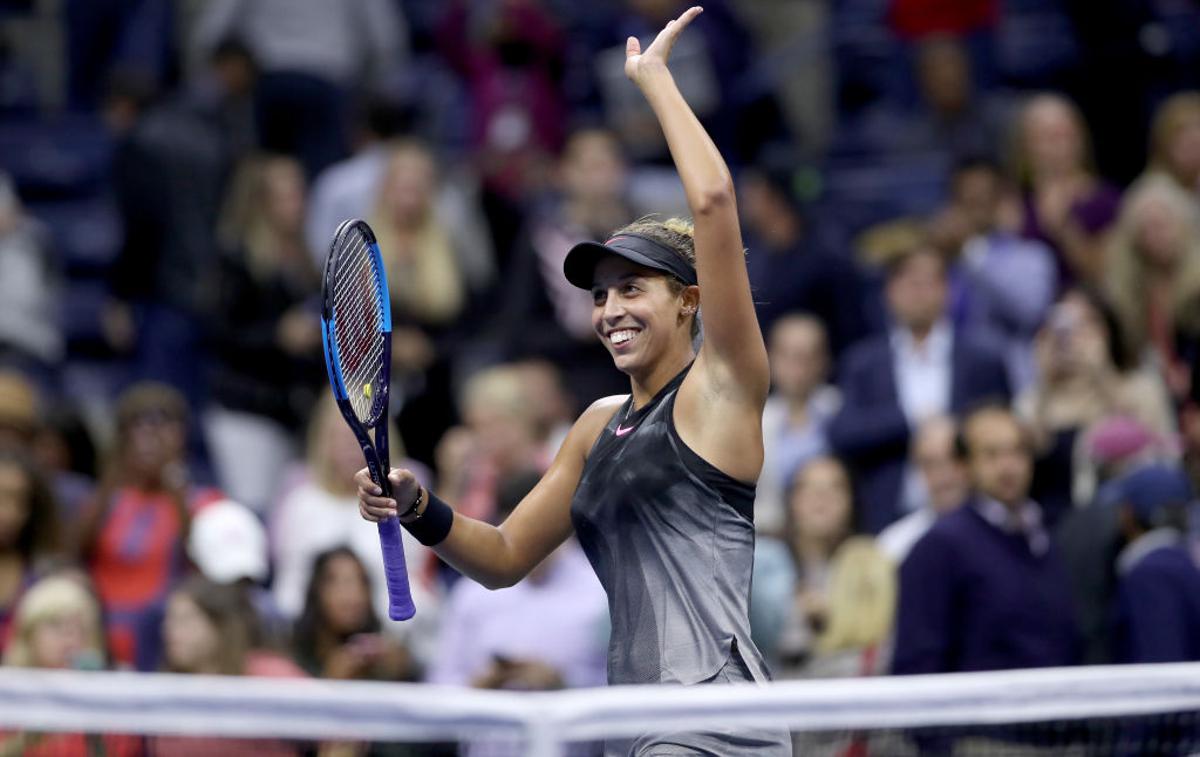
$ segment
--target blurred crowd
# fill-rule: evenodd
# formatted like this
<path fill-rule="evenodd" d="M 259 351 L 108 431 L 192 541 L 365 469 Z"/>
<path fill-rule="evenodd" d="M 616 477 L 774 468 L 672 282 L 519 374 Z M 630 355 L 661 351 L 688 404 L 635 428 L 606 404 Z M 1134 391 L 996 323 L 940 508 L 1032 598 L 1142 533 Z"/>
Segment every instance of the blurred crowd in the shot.
<path fill-rule="evenodd" d="M 494 688 L 547 689 L 605 683 L 607 601 L 577 546 L 568 542 L 520 585 L 492 593 L 463 580 L 415 541 L 406 543 L 418 617 L 390 624 L 375 527 L 359 519 L 351 478 L 363 459 L 326 389 L 317 312 L 322 268 L 333 229 L 346 217 L 367 219 L 381 242 L 394 302 L 392 457 L 464 514 L 499 522 L 538 480 L 580 408 L 629 387 L 591 330 L 591 300 L 560 274 L 566 250 L 651 212 L 665 218 L 687 210 L 655 119 L 621 71 L 626 36 L 648 37 L 687 4 L 668 0 L 583 3 L 564 0 L 9 0 L 0 5 L 0 647 L 5 665 L 426 681 Z M 1193 0 L 1093 4 L 1061 0 L 711 0 L 671 57 L 679 84 L 735 171 L 750 276 L 774 383 L 763 418 L 766 459 L 757 492 L 753 632 L 778 677 L 944 672 L 1091 663 L 1200 660 L 1200 550 L 1193 504 L 1200 468 L 1200 5 Z M 109 753 L 205 751 L 204 741 L 144 743 L 112 738 Z M 0 752 L 50 753 L 89 746 L 12 734 Z"/>

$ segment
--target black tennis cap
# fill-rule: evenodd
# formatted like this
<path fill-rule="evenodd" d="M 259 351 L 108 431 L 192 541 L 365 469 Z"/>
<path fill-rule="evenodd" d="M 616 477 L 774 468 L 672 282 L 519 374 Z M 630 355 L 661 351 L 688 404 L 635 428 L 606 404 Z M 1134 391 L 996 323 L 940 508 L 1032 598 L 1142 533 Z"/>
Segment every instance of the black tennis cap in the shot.
<path fill-rule="evenodd" d="M 669 274 L 688 285 L 696 285 L 698 281 L 695 269 L 680 255 L 669 247 L 649 237 L 637 233 L 621 232 L 603 243 L 589 241 L 580 243 L 571 248 L 564 261 L 564 274 L 570 283 L 582 289 L 591 289 L 595 268 L 599 260 L 608 255 L 615 255 L 640 265 Z"/>

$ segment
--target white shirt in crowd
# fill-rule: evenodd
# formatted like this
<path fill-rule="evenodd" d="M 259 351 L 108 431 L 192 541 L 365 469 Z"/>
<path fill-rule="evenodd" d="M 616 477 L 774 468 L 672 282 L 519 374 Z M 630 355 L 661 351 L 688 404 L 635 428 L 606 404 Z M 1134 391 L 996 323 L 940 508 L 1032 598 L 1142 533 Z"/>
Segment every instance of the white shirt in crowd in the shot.
<path fill-rule="evenodd" d="M 404 530 L 404 548 L 416 615 L 412 620 L 400 624 L 388 621 L 388 596 L 377 526 L 359 516 L 357 498 L 334 496 L 309 479 L 299 483 L 280 500 L 270 520 L 269 531 L 274 569 L 273 590 L 278 609 L 290 617 L 298 617 L 303 609 L 314 560 L 320 553 L 341 546 L 349 547 L 366 567 L 371 584 L 374 607 L 386 631 L 411 641 L 415 657 L 426 659 L 434 641 L 421 645 L 422 638 L 436 636 L 437 596 L 424 585 L 421 572 L 430 551 Z M 421 633 L 421 627 L 434 633 Z"/>
<path fill-rule="evenodd" d="M 930 507 L 926 506 L 918 509 L 891 524 L 880 532 L 876 540 L 878 547 L 898 566 L 903 562 L 912 548 L 937 520 L 938 514 Z"/>
<path fill-rule="evenodd" d="M 899 404 L 908 421 L 910 428 L 914 430 L 926 419 L 948 413 L 951 401 L 953 332 L 947 321 L 943 320 L 936 323 L 919 347 L 907 329 L 895 329 L 891 335 L 895 380 Z M 916 511 L 928 500 L 923 478 L 915 466 L 909 463 L 906 468 L 900 503 L 904 510 Z"/>
<path fill-rule="evenodd" d="M 896 329 L 891 336 L 897 392 L 900 405 L 911 426 L 915 427 L 922 421 L 935 415 L 945 414 L 949 410 L 951 387 L 951 363 L 953 336 L 951 326 L 946 321 L 938 321 L 921 344 L 917 345 L 910 332 L 904 329 Z"/>

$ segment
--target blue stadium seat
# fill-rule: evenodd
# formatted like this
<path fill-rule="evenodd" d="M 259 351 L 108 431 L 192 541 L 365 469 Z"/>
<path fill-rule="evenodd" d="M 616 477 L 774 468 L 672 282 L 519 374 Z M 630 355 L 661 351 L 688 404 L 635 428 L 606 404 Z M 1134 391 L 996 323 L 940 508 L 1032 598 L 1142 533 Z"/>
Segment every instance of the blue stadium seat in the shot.
<path fill-rule="evenodd" d="M 1030 88 L 1051 87 L 1057 83 L 1062 72 L 1077 64 L 1081 52 L 1075 36 L 1073 24 L 1061 0 L 1003 0 L 996 46 L 997 66 L 1001 80 L 1009 84 Z"/>
<path fill-rule="evenodd" d="M 881 159 L 832 159 L 826 166 L 826 194 L 821 203 L 824 212 L 848 234 L 853 235 L 874 224 L 901 216 L 923 216 L 935 211 L 945 199 L 950 165 L 945 154 L 931 153 Z"/>
<path fill-rule="evenodd" d="M 117 255 L 122 239 L 120 220 L 113 199 L 107 194 L 97 194 L 89 197 L 27 203 L 29 212 L 47 226 L 60 261 L 69 277 L 80 277 L 100 274 L 107 270 Z"/>
<path fill-rule="evenodd" d="M 93 192 L 107 180 L 112 150 L 112 140 L 101 122 L 93 116 L 66 115 L 53 118 L 10 118 L 0 121 L 0 168 L 11 175 L 20 194 L 26 201 L 79 196 Z"/>

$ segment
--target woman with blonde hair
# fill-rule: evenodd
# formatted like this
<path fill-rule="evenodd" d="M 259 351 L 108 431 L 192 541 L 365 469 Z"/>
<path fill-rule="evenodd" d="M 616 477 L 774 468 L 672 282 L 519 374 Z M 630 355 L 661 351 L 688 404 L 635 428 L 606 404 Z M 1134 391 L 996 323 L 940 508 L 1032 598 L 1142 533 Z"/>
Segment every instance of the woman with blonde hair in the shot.
<path fill-rule="evenodd" d="M 1161 174 L 1147 177 L 1126 195 L 1121 214 L 1108 244 L 1105 282 L 1108 295 L 1120 319 L 1126 349 L 1149 360 L 1160 370 L 1176 400 L 1187 396 L 1189 381 L 1188 366 L 1179 356 L 1176 346 L 1177 330 L 1195 334 L 1200 333 L 1200 206 L 1169 176 Z"/>
<path fill-rule="evenodd" d="M 438 166 L 430 150 L 419 142 L 405 141 L 392 148 L 370 223 L 376 234 L 388 274 L 393 311 L 398 319 L 426 327 L 440 327 L 450 324 L 462 311 L 466 300 L 465 282 L 458 260 L 453 231 L 442 222 L 437 211 Z"/>
<path fill-rule="evenodd" d="M 217 306 L 209 325 L 213 349 L 211 384 L 214 403 L 205 411 L 204 426 L 217 477 L 229 496 L 261 513 L 268 507 L 282 469 L 297 454 L 296 436 L 324 379 L 317 305 L 319 279 L 303 236 L 307 186 L 299 162 L 287 156 L 264 154 L 245 159 L 237 170 L 220 225 L 221 248 L 218 269 Z"/>
<path fill-rule="evenodd" d="M 25 593 L 15 613 L 10 642 L 3 655 L 3 665 L 14 667 L 100 669 L 106 666 L 107 656 L 99 602 L 93 593 L 87 588 L 82 579 L 64 574 L 54 574 L 37 582 Z"/>
<path fill-rule="evenodd" d="M 3 655 L 3 665 L 12 667 L 56 669 L 100 670 L 107 666 L 107 656 L 99 602 L 81 577 L 61 573 L 48 576 L 35 583 L 24 595 L 15 614 L 11 640 Z M 115 734 L 89 735 L 78 733 L 40 733 L 30 732 L 8 733 L 0 731 L 0 756 L 47 757 L 82 757 L 95 754 L 117 756 L 141 754 L 139 738 Z"/>
<path fill-rule="evenodd" d="M 889 670 L 898 591 L 897 569 L 892 560 L 879 549 L 872 537 L 854 536 L 843 542 L 834 555 L 830 569 L 826 623 L 814 646 L 814 654 L 801 673 L 808 678 L 833 678 L 883 675 Z M 840 756 L 859 754 L 908 754 L 912 750 L 893 733 L 857 734 L 842 732 L 810 732 L 797 733 L 794 743 L 797 754 Z"/>
<path fill-rule="evenodd" d="M 1155 113 L 1151 128 L 1150 143 L 1150 159 L 1145 176 L 1166 175 L 1190 196 L 1193 202 L 1200 201 L 1200 91 L 1186 91 L 1173 94 L 1162 103 Z"/>
<path fill-rule="evenodd" d="M 896 566 L 877 546 L 873 538 L 855 535 L 842 543 L 833 556 L 827 592 L 826 625 L 814 644 L 815 656 L 804 674 L 815 677 L 882 674 L 890 665 L 888 645 L 893 628 L 897 597 Z"/>
<path fill-rule="evenodd" d="M 1015 171 L 1023 196 L 1021 236 L 1045 242 L 1056 254 L 1059 266 L 1060 289 L 1076 282 L 1094 282 L 1102 274 L 1103 260 L 1102 247 L 1105 233 L 1115 218 L 1120 197 L 1119 190 L 1095 175 L 1087 126 L 1079 109 L 1069 100 L 1059 95 L 1044 93 L 1032 97 L 1021 110 L 1016 130 Z"/>

